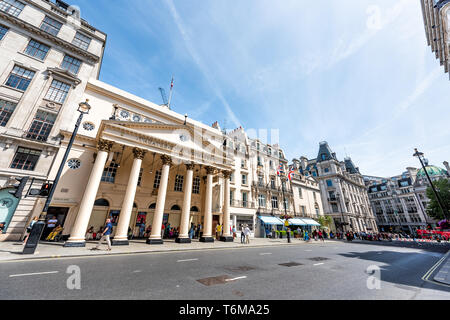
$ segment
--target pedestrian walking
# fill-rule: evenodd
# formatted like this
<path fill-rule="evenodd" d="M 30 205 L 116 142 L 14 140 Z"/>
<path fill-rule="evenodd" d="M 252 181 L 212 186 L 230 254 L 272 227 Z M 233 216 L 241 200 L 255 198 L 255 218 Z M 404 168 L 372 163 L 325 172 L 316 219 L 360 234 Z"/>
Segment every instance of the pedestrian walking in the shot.
<path fill-rule="evenodd" d="M 319 230 L 318 235 L 319 239 L 323 241 L 321 242 L 324 242 L 324 238 L 323 234 L 321 230 Z"/>
<path fill-rule="evenodd" d="M 244 229 L 245 229 L 244 225 L 241 225 L 241 244 L 244 244 L 245 242 L 245 236 Z"/>
<path fill-rule="evenodd" d="M 106 224 L 104 229 L 102 233 L 99 241 L 96 247 L 92 248 L 92 250 L 100 250 L 99 248 L 102 244 L 103 239 L 105 239 L 107 243 L 108 248 L 107 251 L 111 251 L 111 245 L 110 236 L 112 232 L 112 228 L 111 219 L 108 218 L 106 221 Z"/>
<path fill-rule="evenodd" d="M 233 242 L 235 240 L 236 236 L 236 229 L 235 225 L 233 225 L 232 230 L 233 238 Z"/>
<path fill-rule="evenodd" d="M 32 221 L 31 221 L 29 226 L 27 228 L 27 235 L 24 240 L 23 243 L 26 243 L 29 237 L 34 224 L 38 221 L 38 216 L 35 216 Z"/>
<path fill-rule="evenodd" d="M 305 230 L 304 237 L 304 241 L 309 241 L 309 237 L 308 232 L 309 231 Z"/>
<path fill-rule="evenodd" d="M 249 228 L 248 225 L 245 225 L 244 231 L 245 239 L 245 244 L 249 244 L 250 242 L 250 233 L 251 233 Z"/>
<path fill-rule="evenodd" d="M 195 226 L 194 223 L 191 223 L 191 226 L 189 232 L 189 238 L 192 239 L 193 239 L 195 230 Z"/>

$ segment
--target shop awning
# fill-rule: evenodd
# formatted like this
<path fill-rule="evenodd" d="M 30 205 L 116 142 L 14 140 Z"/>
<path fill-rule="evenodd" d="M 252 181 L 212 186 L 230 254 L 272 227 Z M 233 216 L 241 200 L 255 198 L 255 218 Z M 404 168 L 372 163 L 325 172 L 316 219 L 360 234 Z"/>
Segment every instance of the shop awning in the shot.
<path fill-rule="evenodd" d="M 312 219 L 306 218 L 301 219 L 308 225 L 313 226 L 320 226 L 320 224 L 314 220 Z"/>
<path fill-rule="evenodd" d="M 283 225 L 284 223 L 279 219 L 275 217 L 269 216 L 258 216 L 258 217 L 262 222 L 266 224 L 277 225 Z"/>
<path fill-rule="evenodd" d="M 305 226 L 308 224 L 305 222 L 301 219 L 295 218 L 293 218 L 288 220 L 291 225 L 298 226 Z"/>

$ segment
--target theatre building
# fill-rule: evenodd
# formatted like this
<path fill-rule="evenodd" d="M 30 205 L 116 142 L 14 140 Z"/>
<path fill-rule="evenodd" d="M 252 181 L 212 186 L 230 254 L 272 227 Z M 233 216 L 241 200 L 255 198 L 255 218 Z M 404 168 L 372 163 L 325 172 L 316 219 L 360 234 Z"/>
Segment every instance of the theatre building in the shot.
<path fill-rule="evenodd" d="M 67 246 L 84 246 L 86 230 L 91 227 L 96 231 L 103 226 L 107 217 L 112 217 L 114 244 L 128 244 L 127 237 L 130 228 L 133 236 L 138 236 L 141 224 L 152 228 L 148 243 L 161 243 L 161 226 L 166 223 L 175 228 L 179 228 L 179 242 L 189 242 L 188 232 L 192 223 L 202 225 L 202 241 L 212 241 L 215 236 L 215 226 L 220 223 L 224 226 L 224 241 L 229 234 L 230 223 L 229 204 L 230 187 L 229 180 L 233 161 L 227 154 L 223 133 L 219 130 L 188 118 L 173 111 L 164 105 L 157 105 L 96 80 L 90 80 L 87 85 L 83 100 L 87 99 L 91 108 L 89 113 L 85 116 L 63 171 L 51 205 L 54 212 L 65 214 L 63 228 Z M 71 131 L 61 131 L 64 138 L 50 177 L 54 177 L 61 162 L 71 135 Z"/>

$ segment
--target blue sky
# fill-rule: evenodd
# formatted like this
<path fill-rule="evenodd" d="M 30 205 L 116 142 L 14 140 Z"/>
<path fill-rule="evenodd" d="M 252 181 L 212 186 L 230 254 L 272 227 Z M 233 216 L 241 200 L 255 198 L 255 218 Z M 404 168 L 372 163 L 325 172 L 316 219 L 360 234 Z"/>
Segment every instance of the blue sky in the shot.
<path fill-rule="evenodd" d="M 207 124 L 217 121 L 228 129 L 242 126 L 247 129 L 278 129 L 280 144 L 289 159 L 305 156 L 316 158 L 320 141 L 327 141 L 340 160 L 349 155 L 364 175 L 386 176 L 399 174 L 409 166 L 418 166 L 418 160 L 412 157 L 415 146 L 424 153 L 431 163 L 443 167 L 442 162 L 450 159 L 449 78 L 427 45 L 419 0 L 338 0 L 284 0 L 280 1 L 266 0 L 94 0 L 77 0 L 70 3 L 80 7 L 82 16 L 94 26 L 108 34 L 107 45 L 100 80 L 157 103 L 162 103 L 158 87 L 169 89 L 171 75 L 175 77 L 173 110 Z"/>

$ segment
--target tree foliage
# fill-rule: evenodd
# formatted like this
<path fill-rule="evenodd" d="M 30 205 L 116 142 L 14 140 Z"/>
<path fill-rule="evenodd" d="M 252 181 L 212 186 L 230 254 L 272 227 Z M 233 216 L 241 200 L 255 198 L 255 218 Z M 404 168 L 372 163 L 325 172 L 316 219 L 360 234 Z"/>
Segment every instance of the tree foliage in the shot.
<path fill-rule="evenodd" d="M 441 179 L 439 180 L 433 183 L 433 184 L 442 201 L 443 205 L 448 217 L 449 217 L 450 201 L 450 180 L 446 179 Z M 441 209 L 438 201 L 431 187 L 428 187 L 426 191 L 426 195 L 430 200 L 426 210 L 428 215 L 433 218 L 437 220 L 445 219 L 446 218 Z"/>
<path fill-rule="evenodd" d="M 331 228 L 333 221 L 332 217 L 330 216 L 320 216 L 318 219 L 318 221 L 321 225 L 322 227 L 326 227 Z"/>

